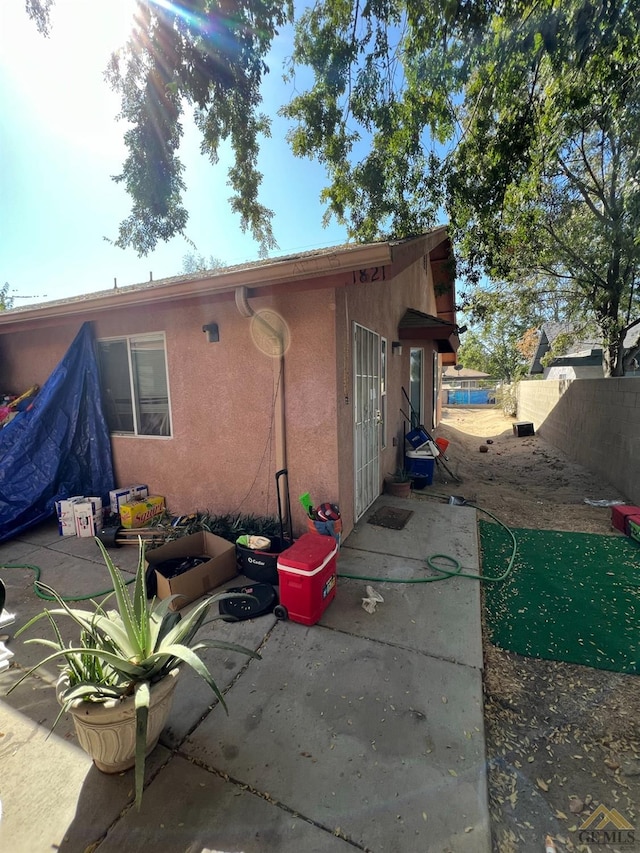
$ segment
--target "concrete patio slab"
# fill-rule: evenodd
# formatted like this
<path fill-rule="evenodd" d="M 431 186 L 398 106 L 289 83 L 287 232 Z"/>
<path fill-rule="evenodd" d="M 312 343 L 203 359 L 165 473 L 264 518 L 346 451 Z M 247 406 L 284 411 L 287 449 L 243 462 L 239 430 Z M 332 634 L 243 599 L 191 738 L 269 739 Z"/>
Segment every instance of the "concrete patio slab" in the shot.
<path fill-rule="evenodd" d="M 464 578 L 445 578 L 427 565 L 426 558 L 438 554 L 444 554 L 451 559 L 435 562 L 449 570 L 455 569 L 456 561 L 463 571 L 478 573 L 479 553 L 474 510 L 433 503 L 384 497 L 377 501 L 356 527 L 341 550 L 339 562 L 339 593 L 333 605 L 323 613 L 322 625 L 356 635 L 407 647 L 443 659 L 482 669 L 480 583 Z M 413 513 L 403 530 L 394 530 L 370 524 L 368 520 L 383 506 L 407 509 Z M 368 584 L 385 598 L 372 615 L 367 613 L 362 606 Z M 385 578 L 408 582 L 385 582 Z M 347 580 L 350 575 L 363 580 Z"/>
<path fill-rule="evenodd" d="M 186 667 L 180 675 L 180 688 L 176 693 L 166 727 L 161 736 L 161 742 L 169 747 L 176 747 L 211 709 L 219 702 L 211 689 L 192 669 Z M 218 620 L 203 627 L 197 637 L 204 639 L 214 639 L 218 641 L 241 645 L 254 651 L 259 649 L 276 623 L 275 616 L 269 615 L 258 619 L 229 623 Z M 215 649 L 207 649 L 202 651 L 201 658 L 209 670 L 220 690 L 224 693 L 252 659 L 238 652 L 222 651 Z"/>
<path fill-rule="evenodd" d="M 278 621 L 272 615 L 233 624 L 217 620 L 203 627 L 201 635 L 258 649 L 263 660 L 250 660 L 236 652 L 207 650 L 204 657 L 227 700 L 229 717 L 206 685 L 190 671 L 183 671 L 161 744 L 148 759 L 142 812 L 133 809 L 133 771 L 109 777 L 98 772 L 76 745 L 72 722 L 64 718 L 48 741 L 46 735 L 59 710 L 52 687 L 58 672 L 54 665 L 7 696 L 6 691 L 39 656 L 40 649 L 11 636 L 12 667 L 0 675 L 0 802 L 0 849 L 28 853 L 156 849 L 170 851 L 244 853 L 375 851 L 390 853 L 488 853 L 490 845 L 482 713 L 480 599 L 478 583 L 454 578 L 423 585 L 370 581 L 386 600 L 370 615 L 361 608 L 367 582 L 343 578 L 339 573 L 394 578 L 421 578 L 432 574 L 424 559 L 433 553 L 447 553 L 471 570 L 479 569 L 475 511 L 426 500 L 401 500 L 381 496 L 342 546 L 338 562 L 339 578 L 336 598 L 315 627 Z M 97 546 L 89 540 L 61 539 L 50 523 L 0 545 L 0 573 L 8 588 L 7 608 L 16 613 L 16 622 L 5 630 L 12 635 L 46 604 L 35 595 L 31 570 L 1 568 L 16 563 L 40 566 L 43 580 L 68 595 L 94 594 L 109 583 Z M 385 504 L 409 508 L 413 514 L 403 531 L 394 531 L 366 523 L 369 515 Z M 120 548 L 111 554 L 123 570 L 133 572 L 137 558 L 136 548 Z M 224 586 L 242 585 L 240 576 Z"/>
<path fill-rule="evenodd" d="M 218 851 L 229 853 L 263 853 L 268 850 L 288 853 L 351 853 L 353 846 L 268 800 L 249 791 L 180 757 L 175 757 L 147 790 L 140 813 L 131 808 L 110 832 L 99 848 L 100 853 L 146 853 L 151 849 L 159 851 L 179 851 L 183 853 L 204 853 Z M 59 850 L 74 853 L 81 848 L 63 845 Z"/>
<path fill-rule="evenodd" d="M 339 831 L 359 846 L 376 851 L 442 850 L 475 851 L 488 843 L 489 829 L 486 811 L 484 740 L 481 726 L 482 690 L 480 671 L 432 658 L 427 655 L 313 626 L 309 628 L 286 621 L 275 628 L 263 650 L 263 661 L 253 662 L 228 693 L 229 718 L 217 707 L 184 743 L 185 754 L 269 796 L 331 832 Z M 455 813 L 447 806 L 455 802 Z"/>
<path fill-rule="evenodd" d="M 457 558 L 464 565 L 477 568 L 478 550 L 475 520 L 477 511 L 469 507 L 448 505 L 434 500 L 397 498 L 384 495 L 377 500 L 352 531 L 346 543 L 349 548 L 384 554 L 394 554 L 413 559 L 425 561 L 427 557 L 436 554 L 449 554 Z M 369 523 L 368 519 L 384 505 L 408 510 L 413 513 L 401 531 L 392 530 Z"/>
<path fill-rule="evenodd" d="M 481 629 L 478 584 L 463 580 L 448 579 L 426 584 L 397 584 L 348 580 L 340 578 L 338 588 L 338 595 L 334 603 L 323 615 L 320 625 L 357 636 L 370 638 L 422 652 L 438 658 L 482 669 L 482 648 L 477 638 Z M 345 547 L 341 553 L 340 570 L 360 575 L 367 569 L 376 577 L 417 577 L 433 574 L 424 571 L 424 566 L 416 561 L 371 554 L 366 557 Z M 384 602 L 377 604 L 374 614 L 367 613 L 362 606 L 368 584 L 384 597 Z M 464 630 L 455 628 L 461 608 L 467 613 L 470 623 Z"/>
<path fill-rule="evenodd" d="M 82 852 L 114 822 L 132 800 L 133 772 L 107 776 L 98 771 L 84 752 L 60 734 L 49 736 L 49 728 L 10 708 L 3 702 L 0 707 L 0 850 L 12 853 L 42 853 L 57 849 Z M 158 746 L 146 761 L 146 777 L 151 780 L 171 754 Z"/>

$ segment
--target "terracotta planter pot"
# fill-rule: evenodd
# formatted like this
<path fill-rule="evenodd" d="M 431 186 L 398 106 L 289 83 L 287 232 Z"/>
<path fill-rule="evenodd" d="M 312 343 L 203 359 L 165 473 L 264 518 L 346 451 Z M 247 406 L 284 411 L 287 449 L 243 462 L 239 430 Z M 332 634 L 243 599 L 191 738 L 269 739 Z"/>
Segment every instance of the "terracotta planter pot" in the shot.
<path fill-rule="evenodd" d="M 79 744 L 92 759 L 99 770 L 106 773 L 118 773 L 135 766 L 135 708 L 133 695 L 121 701 L 111 699 L 103 703 L 76 702 L 70 709 L 74 722 Z M 155 748 L 169 713 L 179 673 L 177 667 L 165 678 L 151 686 L 151 696 L 147 730 L 147 755 Z M 68 677 L 63 673 L 58 681 L 59 689 L 68 684 Z"/>
<path fill-rule="evenodd" d="M 411 493 L 411 481 L 399 482 L 391 480 L 385 480 L 385 492 L 392 496 L 406 498 L 410 497 Z"/>

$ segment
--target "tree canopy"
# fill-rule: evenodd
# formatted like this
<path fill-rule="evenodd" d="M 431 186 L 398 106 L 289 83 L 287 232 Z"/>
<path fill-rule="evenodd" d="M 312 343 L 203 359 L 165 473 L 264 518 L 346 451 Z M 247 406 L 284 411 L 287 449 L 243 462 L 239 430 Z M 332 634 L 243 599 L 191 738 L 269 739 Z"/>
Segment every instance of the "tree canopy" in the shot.
<path fill-rule="evenodd" d="M 637 281 L 640 264 L 640 194 L 639 175 L 640 115 L 640 33 L 637 7 L 613 0 L 609 3 L 566 2 L 532 6 L 526 29 L 501 23 L 495 33 L 506 58 L 500 65 L 500 84 L 489 79 L 488 68 L 477 65 L 469 79 L 465 115 L 467 132 L 457 147 L 448 180 L 450 202 L 462 240 L 462 251 L 471 264 L 478 263 L 492 278 L 503 278 L 513 286 L 512 295 L 521 295 L 524 285 L 530 299 L 564 301 L 564 319 L 595 319 L 605 346 L 605 361 L 609 372 L 620 376 L 626 367 L 622 341 L 632 328 L 640 329 L 640 304 Z M 626 356 L 627 361 L 635 354 L 633 346 Z"/>
<path fill-rule="evenodd" d="M 486 280 L 500 283 L 506 299 L 550 300 L 571 315 L 596 321 L 605 346 L 607 367 L 613 375 L 625 372 L 624 338 L 635 329 L 637 342 L 625 355 L 628 361 L 640 347 L 640 303 L 637 284 L 640 251 L 640 9 L 627 0 L 417 0 L 318 0 L 299 15 L 289 70 L 298 92 L 281 111 L 292 123 L 289 140 L 295 155 L 317 158 L 327 170 L 326 215 L 344 223 L 353 239 L 397 238 L 421 232 L 446 215 L 450 219 L 462 275 L 473 285 Z M 117 244 L 145 254 L 161 241 L 183 232 L 189 215 L 182 202 L 184 183 L 179 151 L 184 111 L 192 108 L 202 136 L 202 150 L 215 164 L 222 140 L 230 141 L 236 160 L 229 173 L 232 207 L 266 253 L 274 244 L 270 211 L 259 202 L 258 148 L 261 137 L 269 133 L 269 119 L 261 110 L 260 84 L 267 70 L 266 57 L 278 29 L 292 18 L 292 0 L 189 0 L 180 4 L 139 0 L 136 27 L 127 43 L 112 59 L 107 79 L 120 95 L 128 155 L 119 176 L 133 201 L 131 215 L 121 224 Z M 27 10 L 45 33 L 53 0 L 26 0 Z"/>
<path fill-rule="evenodd" d="M 191 274 L 203 271 L 209 271 L 225 267 L 226 263 L 213 255 L 206 256 L 203 254 L 192 251 L 183 254 L 181 274 Z"/>
<path fill-rule="evenodd" d="M 5 282 L 0 288 L 0 311 L 9 309 L 13 307 L 14 297 L 11 295 L 9 282 Z"/>
<path fill-rule="evenodd" d="M 509 383 L 516 381 L 526 375 L 531 363 L 538 339 L 538 327 L 526 327 L 525 323 L 502 312 L 485 317 L 484 322 L 465 332 L 457 354 L 458 362 L 465 367 L 485 372 L 494 378 Z"/>
<path fill-rule="evenodd" d="M 622 344 L 627 331 L 640 326 L 637 278 L 640 261 L 640 159 L 640 35 L 638 6 L 624 0 L 511 0 L 497 5 L 490 0 L 438 0 L 427 4 L 419 0 L 320 0 L 298 20 L 292 74 L 299 65 L 309 66 L 315 79 L 311 88 L 294 98 L 283 112 L 297 123 L 289 136 L 295 153 L 325 162 L 330 180 L 324 194 L 329 214 L 348 224 L 353 237 L 403 236 L 432 223 L 444 206 L 451 219 L 463 274 L 476 283 L 484 276 L 516 288 L 563 301 L 567 311 L 592 317 L 600 328 L 611 373 L 624 371 Z"/>
<path fill-rule="evenodd" d="M 229 200 L 232 210 L 239 215 L 242 229 L 250 231 L 263 255 L 276 245 L 271 225 L 272 212 L 259 203 L 259 189 L 262 177 L 257 167 L 260 138 L 270 134 L 270 118 L 260 111 L 262 78 L 268 71 L 265 59 L 279 27 L 292 17 L 291 0 L 220 0 L 215 4 L 207 0 L 189 0 L 180 4 L 138 0 L 134 27 L 126 44 L 113 55 L 105 76 L 122 101 L 119 118 L 127 122 L 123 137 L 128 151 L 121 173 L 113 179 L 125 186 L 133 204 L 130 215 L 121 223 L 115 244 L 121 248 L 132 247 L 141 255 L 147 255 L 159 243 L 184 232 L 189 216 L 182 199 L 185 187 L 179 149 L 183 131 L 182 120 L 186 110 L 193 110 L 195 122 L 201 133 L 201 152 L 215 164 L 222 141 L 229 141 L 235 159 L 227 178 L 233 194 Z M 49 31 L 51 10 L 56 0 L 26 0 L 27 11 L 45 36 Z"/>

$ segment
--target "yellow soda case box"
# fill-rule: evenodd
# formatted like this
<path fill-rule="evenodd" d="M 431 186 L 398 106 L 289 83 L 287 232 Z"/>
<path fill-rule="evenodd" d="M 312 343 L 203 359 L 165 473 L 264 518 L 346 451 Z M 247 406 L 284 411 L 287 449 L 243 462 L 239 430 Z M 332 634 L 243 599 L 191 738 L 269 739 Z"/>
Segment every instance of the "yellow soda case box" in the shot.
<path fill-rule="evenodd" d="M 120 517 L 122 527 L 131 529 L 145 527 L 152 518 L 162 513 L 165 507 L 165 500 L 163 496 L 150 496 L 142 500 L 134 501 L 121 504 L 120 509 Z"/>

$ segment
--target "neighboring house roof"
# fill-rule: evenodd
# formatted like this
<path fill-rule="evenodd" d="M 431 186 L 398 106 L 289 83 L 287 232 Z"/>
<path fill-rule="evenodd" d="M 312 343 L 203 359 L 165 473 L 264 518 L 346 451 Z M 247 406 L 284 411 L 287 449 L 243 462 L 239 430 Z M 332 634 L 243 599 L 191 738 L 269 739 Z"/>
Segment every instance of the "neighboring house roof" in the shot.
<path fill-rule="evenodd" d="M 369 269 L 390 265 L 414 251 L 417 258 L 447 243 L 446 255 L 451 251 L 446 225 L 440 226 L 419 236 L 397 240 L 389 240 L 364 244 L 347 244 L 296 254 L 183 275 L 91 293 L 65 299 L 14 308 L 0 312 L 0 330 L 25 327 L 30 323 L 58 317 L 66 317 L 123 307 L 171 301 L 194 297 L 236 292 L 241 287 L 269 292 L 270 288 L 290 285 L 312 279 L 316 280 L 357 269 Z M 455 298 L 453 292 L 449 298 L 452 304 Z"/>
<path fill-rule="evenodd" d="M 554 366 L 559 364 L 566 365 L 571 364 L 575 365 L 600 364 L 602 359 L 602 343 L 596 340 L 591 341 L 579 340 L 571 344 L 563 355 L 555 358 L 553 362 Z M 537 348 L 532 360 L 529 371 L 530 374 L 544 374 L 544 367 L 541 360 L 551 348 L 558 335 L 571 333 L 574 329 L 570 323 L 556 322 L 550 321 L 542 325 Z M 597 350 L 599 361 L 588 361 Z M 574 357 L 572 361 L 564 360 L 570 355 Z"/>
<path fill-rule="evenodd" d="M 640 326 L 637 325 L 627 332 L 622 346 L 626 349 L 630 349 L 635 346 L 638 339 L 640 335 Z"/>
<path fill-rule="evenodd" d="M 443 371 L 443 380 L 475 379 L 481 379 L 490 378 L 490 374 L 475 370 L 458 366 L 454 367 L 450 366 Z"/>
<path fill-rule="evenodd" d="M 529 369 L 529 374 L 540 374 L 544 372 L 544 367 L 541 361 L 542 357 L 549 351 L 553 342 L 561 331 L 569 331 L 565 324 L 555 323 L 544 323 L 540 330 L 538 344 Z"/>
<path fill-rule="evenodd" d="M 590 366 L 602 366 L 602 356 L 603 352 L 602 348 L 596 348 L 589 351 L 582 351 L 568 354 L 554 358 L 552 366 L 556 367 L 579 366 L 585 367 Z"/>

